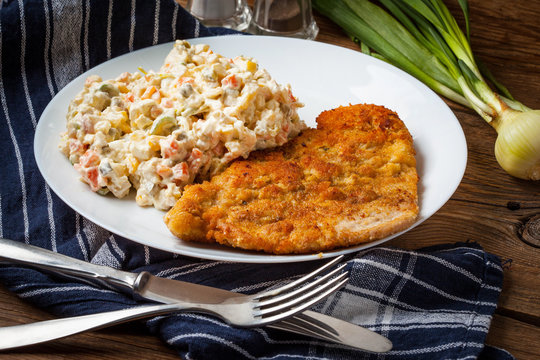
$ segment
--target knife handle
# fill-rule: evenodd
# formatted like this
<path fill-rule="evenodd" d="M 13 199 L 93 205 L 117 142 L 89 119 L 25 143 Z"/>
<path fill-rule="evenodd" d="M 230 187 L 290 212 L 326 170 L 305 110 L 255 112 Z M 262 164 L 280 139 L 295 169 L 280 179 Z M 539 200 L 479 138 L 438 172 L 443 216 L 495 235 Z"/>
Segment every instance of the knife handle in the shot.
<path fill-rule="evenodd" d="M 81 278 L 102 284 L 104 282 L 111 285 L 120 290 L 127 291 L 132 291 L 137 288 L 141 277 L 144 273 L 139 274 L 127 272 L 100 265 L 93 264 L 38 247 L 11 240 L 0 238 L 0 260 L 26 265 L 38 269 L 56 273 L 69 277 Z"/>

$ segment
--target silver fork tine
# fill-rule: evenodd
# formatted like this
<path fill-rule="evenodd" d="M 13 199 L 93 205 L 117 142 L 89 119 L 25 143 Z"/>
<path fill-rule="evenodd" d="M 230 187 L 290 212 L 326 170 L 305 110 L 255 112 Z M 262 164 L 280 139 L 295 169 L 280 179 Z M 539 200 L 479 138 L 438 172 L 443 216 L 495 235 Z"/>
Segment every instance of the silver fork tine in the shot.
<path fill-rule="evenodd" d="M 285 319 L 282 321 L 293 323 L 299 326 L 303 326 L 300 324 L 305 324 L 306 327 L 315 328 L 319 329 L 324 332 L 328 334 L 328 336 L 336 336 L 340 333 L 334 328 L 323 321 L 320 321 L 309 316 L 307 316 L 303 313 L 299 313 L 287 319 Z"/>
<path fill-rule="evenodd" d="M 312 279 L 340 261 L 344 256 L 339 256 L 322 266 L 308 274 L 290 283 L 275 289 L 256 294 L 252 296 L 253 306 L 253 315 L 260 320 L 255 322 L 259 324 L 273 322 L 290 316 L 309 307 L 343 286 L 348 280 L 348 271 L 336 276 L 347 264 L 342 264 L 335 269 L 313 281 Z M 293 291 L 287 291 L 293 289 Z"/>
<path fill-rule="evenodd" d="M 323 292 L 319 293 L 319 295 L 314 297 L 308 301 L 304 302 L 300 305 L 289 310 L 269 317 L 261 317 L 259 321 L 254 322 L 253 326 L 260 326 L 266 324 L 272 323 L 283 319 L 293 315 L 306 309 L 310 307 L 314 304 L 328 296 L 339 289 L 347 283 L 348 277 L 339 282 L 329 289 Z"/>
<path fill-rule="evenodd" d="M 293 331 L 305 335 L 332 342 L 339 341 L 339 333 L 331 326 L 326 323 L 307 316 L 302 313 L 298 313 L 286 319 L 284 319 L 279 322 L 266 325 L 269 327 L 289 331 Z"/>
<path fill-rule="evenodd" d="M 293 331 L 301 334 L 307 336 L 312 337 L 331 342 L 339 341 L 339 338 L 331 333 L 329 331 L 316 326 L 310 323 L 305 323 L 302 321 L 295 321 L 298 319 L 292 319 L 290 320 L 286 319 L 279 322 L 268 325 L 269 327 L 281 330 L 289 331 Z"/>
<path fill-rule="evenodd" d="M 321 277 L 314 281 L 310 282 L 303 286 L 294 290 L 295 291 L 288 292 L 282 295 L 278 295 L 258 302 L 258 306 L 262 307 L 278 302 L 283 302 L 289 298 L 297 296 L 306 291 L 324 282 L 328 279 L 332 277 L 344 268 L 348 264 L 341 264 L 341 265 L 327 274 Z"/>
<path fill-rule="evenodd" d="M 254 315 L 264 315 L 275 312 L 280 311 L 284 309 L 293 307 L 300 303 L 307 301 L 314 296 L 331 287 L 342 280 L 347 278 L 348 280 L 347 273 L 343 273 L 338 276 L 325 283 L 319 287 L 311 290 L 311 283 L 305 286 L 310 291 L 300 296 L 298 296 L 286 302 L 279 303 L 270 307 L 264 308 L 262 306 L 256 306 L 260 308 L 260 310 L 256 311 Z M 299 289 L 304 291 L 304 288 Z"/>
<path fill-rule="evenodd" d="M 324 265 L 300 278 L 290 283 L 275 289 L 268 290 L 254 295 L 254 299 L 260 299 L 264 297 L 270 296 L 274 296 L 284 291 L 294 288 L 308 280 L 313 278 L 330 267 L 342 260 L 344 256 L 340 255 L 341 256 L 336 257 Z"/>
<path fill-rule="evenodd" d="M 329 326 L 325 322 L 313 321 L 313 319 L 308 317 L 307 320 L 303 313 L 299 313 L 276 324 L 277 325 L 285 324 L 287 327 L 310 334 L 310 336 L 314 336 L 323 339 L 333 341 L 338 338 L 339 334 L 333 327 Z M 273 327 L 273 324 L 269 326 Z"/>

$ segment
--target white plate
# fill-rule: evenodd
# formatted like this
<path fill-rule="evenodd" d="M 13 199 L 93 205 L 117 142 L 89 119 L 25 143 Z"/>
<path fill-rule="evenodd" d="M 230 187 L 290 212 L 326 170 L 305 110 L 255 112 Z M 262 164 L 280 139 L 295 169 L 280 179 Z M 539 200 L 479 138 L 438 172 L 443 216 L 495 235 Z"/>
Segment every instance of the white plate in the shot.
<path fill-rule="evenodd" d="M 244 55 L 254 57 L 279 83 L 291 83 L 293 93 L 306 105 L 299 113 L 309 126 L 315 126 L 315 118 L 321 111 L 352 103 L 370 103 L 382 105 L 396 112 L 405 123 L 414 138 L 420 180 L 419 187 L 420 212 L 418 220 L 409 230 L 429 218 L 451 197 L 461 180 L 466 166 L 467 150 L 464 134 L 455 116 L 438 95 L 406 73 L 388 64 L 353 50 L 317 42 L 289 38 L 250 36 L 221 36 L 188 40 L 193 43 L 207 43 L 216 52 L 229 57 Z M 36 130 L 34 148 L 37 164 L 46 181 L 57 195 L 78 213 L 109 231 L 139 243 L 171 252 L 207 259 L 260 263 L 290 262 L 319 259 L 319 255 L 304 255 L 276 256 L 244 251 L 216 245 L 208 245 L 181 241 L 169 232 L 162 219 L 164 212 L 151 208 L 142 208 L 136 205 L 133 195 L 126 199 L 100 196 L 92 192 L 88 186 L 80 181 L 78 174 L 58 148 L 60 133 L 65 130 L 65 117 L 69 102 L 82 89 L 86 76 L 97 73 L 104 79 L 114 78 L 124 71 L 134 72 L 139 67 L 157 70 L 173 45 L 168 43 L 136 51 L 108 61 L 79 76 L 58 93 L 43 112 Z M 325 257 L 352 252 L 379 244 L 399 235 L 400 233 L 378 241 L 324 254 Z"/>

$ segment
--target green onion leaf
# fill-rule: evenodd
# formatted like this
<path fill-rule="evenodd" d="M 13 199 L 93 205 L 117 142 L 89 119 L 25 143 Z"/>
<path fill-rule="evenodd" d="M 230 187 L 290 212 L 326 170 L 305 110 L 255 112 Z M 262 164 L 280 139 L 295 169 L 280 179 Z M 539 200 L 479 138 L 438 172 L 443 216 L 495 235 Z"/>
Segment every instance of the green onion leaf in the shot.
<path fill-rule="evenodd" d="M 398 22 L 389 14 L 381 8 L 366 0 L 355 1 L 345 0 L 345 2 L 358 17 L 363 20 L 367 27 L 371 29 L 377 29 L 376 34 L 388 44 L 388 51 L 393 48 L 392 53 L 398 53 L 404 56 L 422 72 L 456 92 L 459 92 L 459 86 L 452 77 L 447 74 L 445 68 L 433 54 L 427 49 L 402 25 Z M 374 49 L 381 54 L 393 62 L 394 58 L 386 53 L 384 49 L 378 50 L 372 43 L 368 43 L 369 47 Z"/>
<path fill-rule="evenodd" d="M 470 43 L 470 27 L 469 8 L 468 1 L 466 0 L 458 0 L 459 3 L 461 8 L 464 15 L 466 30 L 466 34 L 468 42 Z"/>

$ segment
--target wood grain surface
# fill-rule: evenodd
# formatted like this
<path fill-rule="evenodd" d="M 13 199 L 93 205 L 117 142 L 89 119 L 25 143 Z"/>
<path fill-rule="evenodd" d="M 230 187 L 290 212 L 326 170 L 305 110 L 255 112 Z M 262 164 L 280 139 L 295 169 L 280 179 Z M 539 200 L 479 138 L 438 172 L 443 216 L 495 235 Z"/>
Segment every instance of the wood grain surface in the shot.
<path fill-rule="evenodd" d="M 436 244 L 464 241 L 478 242 L 484 249 L 501 257 L 504 262 L 504 283 L 498 306 L 487 339 L 487 343 L 507 350 L 519 360 L 540 359 L 540 183 L 516 179 L 506 174 L 498 165 L 494 156 L 495 131 L 471 110 L 447 101 L 463 128 L 468 146 L 468 163 L 463 180 L 454 195 L 435 215 L 413 230 L 386 244 L 407 249 L 413 249 Z M 516 0 L 470 0 L 472 46 L 475 53 L 516 98 L 531 108 L 540 109 L 540 8 L 540 1 Z M 178 355 L 146 330 L 140 323 L 132 323 L 100 331 L 75 336 L 45 345 L 35 346 L 15 351 L 0 353 L 0 359 L 156 359 L 177 359 Z M 27 304 L 0 286 L 0 326 L 50 319 L 50 315 Z M 335 25 L 315 12 L 320 31 L 316 40 L 357 50 L 357 46 Z M 458 20 L 462 19 L 456 0 L 446 0 L 447 5 Z"/>

